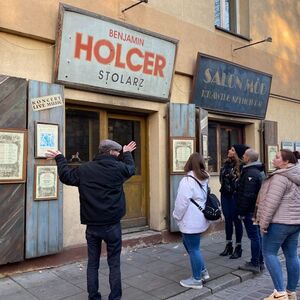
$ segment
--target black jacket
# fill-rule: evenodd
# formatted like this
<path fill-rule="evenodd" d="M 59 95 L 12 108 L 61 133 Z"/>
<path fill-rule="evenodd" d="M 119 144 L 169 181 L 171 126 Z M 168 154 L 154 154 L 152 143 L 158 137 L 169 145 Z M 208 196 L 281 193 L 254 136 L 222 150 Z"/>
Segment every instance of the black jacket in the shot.
<path fill-rule="evenodd" d="M 220 192 L 223 194 L 227 195 L 231 195 L 235 192 L 236 188 L 236 182 L 238 178 L 238 176 L 234 167 L 234 162 L 228 159 L 227 159 L 224 164 L 224 165 L 221 169 L 219 178 L 220 180 L 221 185 Z"/>
<path fill-rule="evenodd" d="M 264 171 L 264 166 L 259 162 L 254 162 L 243 166 L 238 183 L 237 196 L 237 214 L 243 216 L 249 213 L 253 213 L 255 209 L 256 200 L 263 180 L 265 178 Z"/>
<path fill-rule="evenodd" d="M 97 154 L 94 160 L 86 163 L 76 168 L 71 168 L 67 165 L 67 161 L 63 155 L 59 155 L 55 157 L 57 164 L 60 181 L 68 185 L 77 186 L 79 190 L 80 200 L 80 215 L 82 224 L 93 225 L 105 225 L 117 223 L 124 216 L 126 211 L 125 204 L 125 197 L 123 189 L 123 183 L 135 173 L 135 167 L 131 152 L 123 152 L 122 162 L 115 156 L 103 154 Z"/>

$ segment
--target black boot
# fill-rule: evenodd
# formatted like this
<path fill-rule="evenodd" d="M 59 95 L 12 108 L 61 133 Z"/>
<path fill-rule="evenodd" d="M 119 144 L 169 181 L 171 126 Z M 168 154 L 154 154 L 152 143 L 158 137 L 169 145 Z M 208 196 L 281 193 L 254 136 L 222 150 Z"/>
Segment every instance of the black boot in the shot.
<path fill-rule="evenodd" d="M 241 257 L 242 255 L 242 250 L 241 245 L 237 245 L 235 248 L 234 253 L 228 258 L 232 259 L 236 259 Z"/>
<path fill-rule="evenodd" d="M 227 243 L 225 248 L 223 252 L 218 255 L 223 256 L 225 256 L 232 255 L 233 251 L 233 248 L 232 243 Z"/>

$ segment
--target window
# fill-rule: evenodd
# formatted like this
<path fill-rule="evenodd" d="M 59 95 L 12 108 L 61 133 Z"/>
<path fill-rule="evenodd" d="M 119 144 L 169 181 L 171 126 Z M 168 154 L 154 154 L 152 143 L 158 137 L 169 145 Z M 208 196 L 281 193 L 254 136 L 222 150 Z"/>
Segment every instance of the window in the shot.
<path fill-rule="evenodd" d="M 82 110 L 72 109 L 66 108 L 66 157 L 68 162 L 72 163 L 83 162 L 92 160 L 95 155 L 98 151 L 99 141 L 99 113 L 95 111 L 88 111 Z"/>
<path fill-rule="evenodd" d="M 215 26 L 220 29 L 236 34 L 248 39 L 249 35 L 249 0 L 215 0 Z"/>
<path fill-rule="evenodd" d="M 222 165 L 227 156 L 228 149 L 234 144 L 239 144 L 243 142 L 243 126 L 234 124 L 229 124 L 213 122 L 209 122 L 208 127 L 208 155 L 209 153 L 208 170 L 210 172 L 219 172 Z"/>

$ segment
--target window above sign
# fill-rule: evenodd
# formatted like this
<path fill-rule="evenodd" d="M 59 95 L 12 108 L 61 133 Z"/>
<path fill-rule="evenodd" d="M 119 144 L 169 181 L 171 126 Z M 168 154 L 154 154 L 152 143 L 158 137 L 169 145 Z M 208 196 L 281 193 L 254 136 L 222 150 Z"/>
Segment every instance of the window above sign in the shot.
<path fill-rule="evenodd" d="M 242 38 L 249 40 L 249 0 L 215 0 L 215 24 L 216 28 L 221 30 L 241 37 Z"/>

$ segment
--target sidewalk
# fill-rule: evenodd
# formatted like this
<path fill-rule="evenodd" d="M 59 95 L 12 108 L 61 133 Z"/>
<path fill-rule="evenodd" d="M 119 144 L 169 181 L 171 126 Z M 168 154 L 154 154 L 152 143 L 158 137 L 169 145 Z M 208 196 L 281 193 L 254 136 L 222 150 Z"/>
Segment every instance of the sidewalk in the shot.
<path fill-rule="evenodd" d="M 121 261 L 123 292 L 122 300 L 146 300 L 167 299 L 178 300 L 201 299 L 245 299 L 249 300 L 260 299 L 272 291 L 272 286 L 268 273 L 254 277 L 252 273 L 238 270 L 238 266 L 250 257 L 250 245 L 247 238 L 243 238 L 243 253 L 242 258 L 233 261 L 227 257 L 220 257 L 219 253 L 224 249 L 224 235 L 220 233 L 214 233 L 202 239 L 201 246 L 211 279 L 199 290 L 186 289 L 179 285 L 179 280 L 189 277 L 191 273 L 188 257 L 181 243 L 163 244 L 145 248 L 126 250 L 121 254 Z M 57 300 L 61 299 L 72 300 L 87 300 L 86 283 L 86 260 L 60 267 L 13 275 L 0 279 L 0 300 Z M 102 294 L 102 299 L 107 300 L 109 292 L 108 275 L 108 269 L 106 257 L 102 257 L 100 267 L 100 290 Z M 261 293 L 249 296 L 249 289 L 252 294 L 256 291 L 253 287 L 260 288 Z M 265 284 L 256 284 L 257 281 Z M 242 290 L 242 286 L 245 290 L 245 295 Z M 251 283 L 249 288 L 248 282 Z"/>

